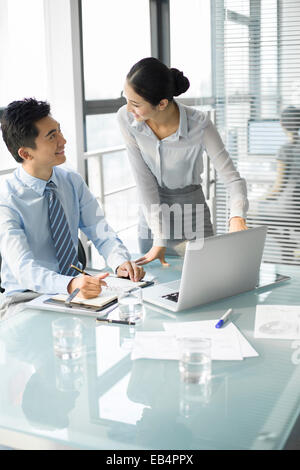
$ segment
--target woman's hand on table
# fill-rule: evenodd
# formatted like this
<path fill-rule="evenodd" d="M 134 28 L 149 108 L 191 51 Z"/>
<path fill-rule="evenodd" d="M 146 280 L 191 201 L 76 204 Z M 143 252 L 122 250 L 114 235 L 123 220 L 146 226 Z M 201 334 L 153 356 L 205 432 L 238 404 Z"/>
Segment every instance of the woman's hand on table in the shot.
<path fill-rule="evenodd" d="M 162 265 L 166 267 L 170 266 L 165 259 L 165 257 L 166 247 L 157 246 L 153 246 L 144 256 L 136 260 L 135 263 L 139 266 L 141 266 L 151 262 L 155 260 L 155 259 L 159 259 Z"/>
<path fill-rule="evenodd" d="M 234 232 L 248 229 L 245 219 L 241 217 L 232 217 L 229 222 L 229 232 Z"/>

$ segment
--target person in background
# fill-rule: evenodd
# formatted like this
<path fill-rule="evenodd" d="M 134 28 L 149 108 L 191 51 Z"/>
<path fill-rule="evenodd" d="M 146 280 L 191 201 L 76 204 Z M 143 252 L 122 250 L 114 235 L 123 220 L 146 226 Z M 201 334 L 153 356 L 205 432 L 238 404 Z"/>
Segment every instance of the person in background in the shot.
<path fill-rule="evenodd" d="M 259 214 L 269 226 L 269 231 L 277 239 L 282 247 L 282 258 L 286 261 L 300 254 L 300 165 L 300 137 L 299 133 L 300 125 L 300 109 L 293 106 L 288 106 L 281 112 L 280 123 L 287 137 L 287 142 L 280 147 L 277 153 L 277 159 L 276 177 L 274 183 L 269 191 L 259 201 Z"/>
<path fill-rule="evenodd" d="M 218 131 L 206 113 L 179 103 L 173 98 L 185 92 L 189 87 L 189 80 L 177 69 L 168 67 L 152 56 L 141 60 L 132 67 L 127 76 L 123 93 L 128 103 L 118 110 L 117 118 L 124 140 L 135 179 L 141 204 L 139 218 L 139 239 L 140 251 L 146 255 L 135 261 L 141 266 L 158 258 L 163 265 L 167 265 L 164 254 L 184 254 L 186 240 L 191 239 L 183 230 L 178 237 L 178 230 L 188 220 L 191 235 L 195 234 L 199 207 L 202 207 L 202 227 L 200 231 L 204 237 L 214 235 L 210 217 L 210 212 L 203 193 L 201 183 L 201 174 L 203 170 L 203 151 L 206 150 L 220 178 L 226 186 L 230 195 L 230 212 L 229 231 L 247 230 L 245 218 L 248 206 L 246 183 L 235 168 L 233 162 L 225 148 Z M 162 222 L 164 216 L 162 207 L 175 208 L 173 222 L 165 222 L 166 231 Z"/>
<path fill-rule="evenodd" d="M 288 206 L 292 209 L 294 204 L 299 206 L 300 188 L 300 137 L 299 133 L 300 125 L 300 109 L 293 106 L 288 106 L 282 112 L 280 118 L 280 123 L 287 136 L 287 142 L 281 146 L 277 154 L 277 167 L 276 180 L 267 197 L 271 199 L 283 198 L 286 194 L 288 200 L 286 210 L 288 210 Z"/>
<path fill-rule="evenodd" d="M 50 114 L 50 104 L 30 98 L 10 103 L 3 113 L 1 121 L 1 127 L 4 141 L 9 151 L 20 166 L 1 183 L 0 196 L 0 250 L 2 258 L 1 281 L 6 297 L 30 291 L 41 294 L 63 294 L 72 293 L 76 288 L 80 288 L 79 297 L 90 298 L 99 295 L 105 283 L 104 279 L 108 273 L 97 276 L 82 275 L 70 267 L 72 264 L 81 269 L 81 265 L 78 259 L 78 229 L 82 230 L 94 244 L 100 254 L 104 256 L 108 264 L 118 276 L 127 277 L 134 281 L 139 281 L 144 275 L 143 269 L 130 261 L 129 252 L 106 221 L 103 212 L 96 199 L 91 193 L 80 175 L 74 171 L 59 167 L 66 161 L 65 148 L 66 142 L 59 124 Z"/>

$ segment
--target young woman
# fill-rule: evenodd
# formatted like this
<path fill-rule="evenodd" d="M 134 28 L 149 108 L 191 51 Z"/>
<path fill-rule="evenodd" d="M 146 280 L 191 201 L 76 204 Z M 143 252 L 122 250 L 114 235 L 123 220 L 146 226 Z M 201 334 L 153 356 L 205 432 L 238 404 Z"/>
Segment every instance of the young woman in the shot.
<path fill-rule="evenodd" d="M 201 233 L 205 237 L 213 235 L 213 231 L 208 207 L 201 186 L 201 174 L 203 170 L 202 153 L 206 150 L 221 179 L 230 192 L 231 208 L 229 231 L 235 231 L 247 229 L 245 219 L 248 206 L 246 185 L 234 166 L 215 127 L 206 113 L 176 102 L 173 97 L 184 93 L 189 87 L 189 81 L 179 70 L 167 67 L 157 59 L 151 57 L 143 59 L 134 65 L 129 72 L 124 87 L 124 94 L 128 103 L 118 111 L 118 122 L 127 148 L 129 159 L 135 179 L 141 204 L 139 219 L 139 239 L 140 249 L 145 255 L 136 262 L 142 265 L 157 259 L 166 266 L 165 254 L 183 254 L 187 239 L 200 238 Z M 199 219 L 203 224 L 199 230 Z"/>

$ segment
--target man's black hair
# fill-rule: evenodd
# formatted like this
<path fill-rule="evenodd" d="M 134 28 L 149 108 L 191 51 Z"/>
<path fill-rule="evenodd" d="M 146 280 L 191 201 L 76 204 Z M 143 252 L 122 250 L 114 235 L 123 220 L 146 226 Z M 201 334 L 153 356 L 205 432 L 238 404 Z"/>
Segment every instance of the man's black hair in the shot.
<path fill-rule="evenodd" d="M 19 156 L 18 151 L 21 147 L 28 147 L 36 149 L 35 140 L 39 133 L 35 123 L 50 114 L 50 105 L 46 102 L 42 101 L 38 101 L 34 98 L 28 98 L 26 99 L 12 102 L 4 109 L 1 118 L 1 127 L 3 139 L 9 151 L 18 163 L 22 163 L 23 159 Z"/>

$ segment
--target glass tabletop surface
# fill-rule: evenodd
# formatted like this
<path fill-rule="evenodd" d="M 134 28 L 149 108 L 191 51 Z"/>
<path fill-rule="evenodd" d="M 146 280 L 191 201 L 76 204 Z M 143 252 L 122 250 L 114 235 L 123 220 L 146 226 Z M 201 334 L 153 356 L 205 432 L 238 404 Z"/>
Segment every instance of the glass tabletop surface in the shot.
<path fill-rule="evenodd" d="M 91 317 L 82 317 L 84 351 L 80 358 L 71 360 L 60 360 L 54 354 L 51 323 L 65 314 L 27 309 L 0 323 L 0 368 L 1 374 L 0 403 L 1 429 L 46 439 L 75 448 L 96 449 L 282 449 L 299 414 L 300 352 L 300 340 L 254 339 L 255 310 L 257 305 L 299 305 L 300 267 L 271 265 L 277 273 L 291 275 L 291 280 L 269 289 L 253 291 L 168 316 L 160 310 L 144 302 L 144 320 L 135 326 L 99 324 Z M 258 353 L 258 357 L 248 357 L 238 361 L 212 361 L 212 379 L 205 385 L 181 383 L 177 360 L 130 359 L 135 337 L 137 331 L 163 331 L 165 323 L 189 322 L 217 319 L 230 307 L 234 310 L 233 323 Z M 180 259 L 169 258 L 170 268 L 162 269 L 157 261 L 148 265 L 146 270 L 162 282 L 179 279 L 182 265 Z"/>

